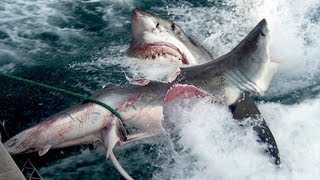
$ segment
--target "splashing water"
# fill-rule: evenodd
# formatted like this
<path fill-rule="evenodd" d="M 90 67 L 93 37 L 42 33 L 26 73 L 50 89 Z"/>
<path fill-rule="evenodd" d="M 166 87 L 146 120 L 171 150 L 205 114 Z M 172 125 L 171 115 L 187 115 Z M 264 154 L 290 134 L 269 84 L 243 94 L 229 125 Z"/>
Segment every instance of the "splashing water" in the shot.
<path fill-rule="evenodd" d="M 175 134 L 178 138 L 174 139 L 166 137 L 159 139 L 155 138 L 134 146 L 118 150 L 118 158 L 128 172 L 138 179 L 292 179 L 320 179 L 320 152 L 320 98 L 319 94 L 320 70 L 320 25 L 319 16 L 320 2 L 313 0 L 295 0 L 291 1 L 279 0 L 265 0 L 205 1 L 201 2 L 185 1 L 174 2 L 160 1 L 149 2 L 119 1 L 52 1 L 36 0 L 13 1 L 5 0 L 0 2 L 0 71 L 11 71 L 47 82 L 58 82 L 59 86 L 72 87 L 90 92 L 105 85 L 121 84 L 125 82 L 125 74 L 141 76 L 156 79 L 171 71 L 171 66 L 165 69 L 154 64 L 141 64 L 134 59 L 126 57 L 126 51 L 130 42 L 130 11 L 135 7 L 151 11 L 175 21 L 188 33 L 193 35 L 217 57 L 229 51 L 263 18 L 267 19 L 271 35 L 270 54 L 272 59 L 280 63 L 279 70 L 272 82 L 264 98 L 283 97 L 271 102 L 257 102 L 262 113 L 277 141 L 282 160 L 281 167 L 274 167 L 271 160 L 263 152 L 263 147 L 256 142 L 256 136 L 250 128 L 238 125 L 232 118 L 227 109 L 201 101 L 193 103 L 190 107 L 179 105 L 173 108 L 169 121 L 175 122 Z M 102 150 L 92 151 L 86 150 L 41 168 L 40 172 L 48 179 L 70 179 L 74 178 L 91 179 L 117 178 L 110 163 L 106 162 Z M 7 102 L 9 98 L 11 104 L 4 103 L 0 108 L 0 115 L 14 113 L 11 109 L 18 107 L 23 98 L 33 92 L 22 90 L 13 84 L 8 84 L 7 97 L 2 97 L 1 102 Z M 41 118 L 33 114 L 50 115 L 65 108 L 60 100 L 46 106 L 32 106 L 35 112 L 30 114 L 30 110 L 23 110 L 22 117 L 29 117 L 19 131 Z M 50 96 L 32 94 L 32 100 L 50 101 Z M 20 116 L 13 116 L 7 122 L 21 123 Z M 302 94 L 294 93 L 312 86 Z M 2 84 L 1 89 L 7 89 L 6 85 Z M 23 106 L 29 107 L 27 103 Z"/>

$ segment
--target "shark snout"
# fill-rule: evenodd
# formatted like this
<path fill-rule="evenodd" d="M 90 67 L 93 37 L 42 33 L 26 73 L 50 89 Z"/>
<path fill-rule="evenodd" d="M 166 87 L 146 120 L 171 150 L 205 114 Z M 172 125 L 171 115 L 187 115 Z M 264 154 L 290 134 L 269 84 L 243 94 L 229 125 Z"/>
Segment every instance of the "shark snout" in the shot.
<path fill-rule="evenodd" d="M 259 23 L 260 26 L 267 26 L 267 22 L 265 18 L 263 18 Z"/>
<path fill-rule="evenodd" d="M 4 143 L 4 145 L 7 151 L 11 154 L 18 154 L 23 152 L 27 150 L 29 144 L 27 142 L 29 141 L 24 138 L 28 135 L 27 134 L 28 130 L 26 130 L 22 132 L 13 137 Z"/>
<path fill-rule="evenodd" d="M 267 37 L 269 36 L 269 32 L 268 25 L 266 19 L 262 19 L 256 26 L 256 27 L 251 31 L 255 33 L 252 33 L 263 37 Z"/>
<path fill-rule="evenodd" d="M 262 19 L 259 23 L 258 25 L 260 28 L 262 37 L 263 36 L 267 36 L 269 32 L 268 25 L 266 19 Z"/>
<path fill-rule="evenodd" d="M 143 34 L 147 32 L 151 33 L 154 28 L 156 27 L 156 23 L 154 19 L 150 14 L 145 12 L 138 9 L 134 9 L 132 13 L 132 22 L 131 26 L 132 32 L 133 41 L 141 41 L 141 38 L 142 40 L 144 36 Z"/>
<path fill-rule="evenodd" d="M 132 21 L 136 21 L 142 18 L 143 16 L 143 14 L 144 12 L 136 8 L 136 9 L 133 10 L 132 15 Z"/>
<path fill-rule="evenodd" d="M 151 23 L 149 23 L 155 21 L 153 20 L 153 16 L 152 15 L 148 13 L 138 9 L 134 9 L 132 13 L 132 20 L 133 30 L 141 28 L 143 28 L 143 25 L 145 29 L 146 28 L 149 26 L 151 26 Z M 138 26 L 135 26 L 136 25 Z"/>
<path fill-rule="evenodd" d="M 5 143 L 5 146 L 9 148 L 15 146 L 17 144 L 18 140 L 17 138 L 13 138 L 9 140 Z"/>

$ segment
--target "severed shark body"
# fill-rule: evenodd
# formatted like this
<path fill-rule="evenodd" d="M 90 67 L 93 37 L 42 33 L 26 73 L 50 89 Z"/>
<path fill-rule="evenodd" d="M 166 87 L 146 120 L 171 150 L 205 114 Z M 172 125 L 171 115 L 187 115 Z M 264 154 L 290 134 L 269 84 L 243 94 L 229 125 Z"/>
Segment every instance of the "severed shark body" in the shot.
<path fill-rule="evenodd" d="M 168 82 L 158 82 L 145 80 L 132 84 L 102 89 L 96 92 L 92 97 L 113 107 L 121 114 L 123 123 L 109 111 L 97 104 L 89 102 L 82 103 L 51 116 L 44 121 L 19 133 L 3 144 L 10 154 L 15 154 L 36 151 L 42 156 L 51 149 L 83 144 L 103 144 L 106 151 L 106 157 L 111 159 L 116 168 L 125 179 L 133 179 L 120 165 L 113 153 L 114 146 L 134 141 L 159 134 L 163 132 L 162 122 L 165 121 L 164 105 L 180 98 L 200 98 L 210 96 L 214 99 L 213 103 L 219 103 L 229 107 L 235 118 L 241 120 L 245 118 L 262 119 L 262 123 L 253 127 L 261 141 L 270 145 L 267 151 L 275 160 L 275 164 L 280 164 L 280 159 L 277 146 L 272 134 L 256 106 L 249 96 L 253 94 L 262 94 L 268 87 L 276 68 L 276 64 L 269 59 L 269 33 L 266 20 L 262 20 L 232 51 L 214 60 L 209 52 L 195 41 L 187 37 L 180 27 L 172 22 L 151 14 L 135 9 L 133 13 L 132 25 L 133 41 L 128 52 L 130 56 L 145 59 L 165 58 L 170 62 L 181 64 L 179 69 Z M 122 123 L 128 124 L 140 130 L 138 134 L 127 134 Z"/>

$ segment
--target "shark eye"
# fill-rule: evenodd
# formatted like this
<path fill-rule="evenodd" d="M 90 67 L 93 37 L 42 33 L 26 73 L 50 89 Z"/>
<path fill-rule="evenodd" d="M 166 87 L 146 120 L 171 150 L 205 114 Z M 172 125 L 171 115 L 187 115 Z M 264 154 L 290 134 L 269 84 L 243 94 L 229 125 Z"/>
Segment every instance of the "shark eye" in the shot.
<path fill-rule="evenodd" d="M 17 141 L 17 139 L 15 138 L 11 140 L 9 145 L 7 146 L 10 147 L 11 147 L 15 145 Z"/>
<path fill-rule="evenodd" d="M 264 36 L 265 36 L 265 33 L 261 32 L 261 35 Z"/>
<path fill-rule="evenodd" d="M 156 28 L 160 27 L 159 26 L 159 23 L 157 21 Z"/>
<path fill-rule="evenodd" d="M 175 31 L 176 26 L 174 25 L 176 24 L 172 23 L 171 26 L 172 31 Z"/>

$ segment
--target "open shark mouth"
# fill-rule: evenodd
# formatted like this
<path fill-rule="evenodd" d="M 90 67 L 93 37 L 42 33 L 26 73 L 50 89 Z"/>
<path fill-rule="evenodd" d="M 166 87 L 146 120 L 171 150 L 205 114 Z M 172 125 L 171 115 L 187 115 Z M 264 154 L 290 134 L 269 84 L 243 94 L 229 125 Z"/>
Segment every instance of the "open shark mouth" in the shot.
<path fill-rule="evenodd" d="M 143 59 L 152 59 L 152 60 L 156 59 L 163 58 L 170 61 L 171 62 L 181 63 L 186 65 L 190 64 L 185 55 L 185 54 L 180 51 L 180 49 L 173 45 L 169 43 L 163 42 L 156 42 L 152 43 L 144 43 L 137 45 L 133 46 L 130 50 L 129 53 L 131 56 Z"/>

